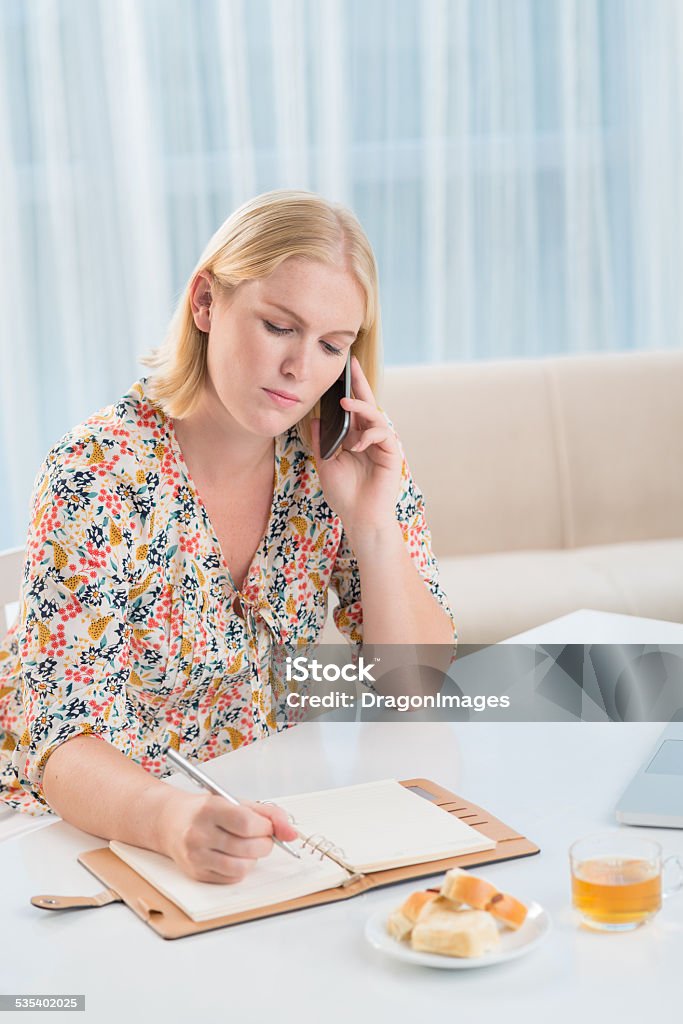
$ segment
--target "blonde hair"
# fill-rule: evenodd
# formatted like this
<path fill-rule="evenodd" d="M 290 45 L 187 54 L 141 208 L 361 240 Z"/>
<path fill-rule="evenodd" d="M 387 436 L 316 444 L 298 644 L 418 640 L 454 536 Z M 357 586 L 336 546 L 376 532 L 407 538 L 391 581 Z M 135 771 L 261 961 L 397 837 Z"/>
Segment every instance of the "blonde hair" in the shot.
<path fill-rule="evenodd" d="M 355 215 L 343 206 L 332 203 L 311 192 L 275 189 L 249 200 L 234 211 L 211 238 L 192 273 L 173 315 L 163 345 L 139 360 L 153 369 L 146 388 L 150 399 L 170 417 L 181 419 L 189 415 L 198 405 L 206 374 L 208 334 L 198 329 L 194 321 L 191 305 L 190 288 L 197 274 L 204 271 L 221 287 L 230 293 L 240 282 L 266 277 L 288 258 L 295 257 L 337 265 L 347 265 L 365 293 L 366 305 L 364 319 L 352 348 L 372 389 L 376 393 L 381 363 L 381 336 L 378 274 L 372 247 Z M 310 420 L 319 414 L 319 402 L 298 423 L 299 435 L 310 448 L 311 441 Z"/>

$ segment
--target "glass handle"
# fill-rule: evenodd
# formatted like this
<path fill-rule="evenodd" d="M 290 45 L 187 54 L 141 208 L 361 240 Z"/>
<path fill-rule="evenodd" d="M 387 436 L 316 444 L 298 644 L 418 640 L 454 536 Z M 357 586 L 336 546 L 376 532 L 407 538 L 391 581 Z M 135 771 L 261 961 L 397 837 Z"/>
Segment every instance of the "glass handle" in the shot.
<path fill-rule="evenodd" d="M 662 863 L 662 881 L 668 865 L 675 865 L 677 870 L 678 876 L 677 881 L 672 885 L 662 890 L 662 895 L 665 899 L 675 894 L 683 889 L 683 859 L 677 856 L 673 855 L 664 859 Z"/>

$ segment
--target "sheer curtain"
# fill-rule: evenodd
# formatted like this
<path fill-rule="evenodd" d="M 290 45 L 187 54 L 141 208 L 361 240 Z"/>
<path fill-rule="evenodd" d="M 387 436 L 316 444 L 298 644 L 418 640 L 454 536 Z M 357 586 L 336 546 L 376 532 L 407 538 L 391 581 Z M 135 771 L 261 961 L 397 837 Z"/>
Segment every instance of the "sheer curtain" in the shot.
<path fill-rule="evenodd" d="M 208 236 L 236 205 L 253 194 L 276 187 L 305 187 L 353 206 L 372 240 L 381 270 L 385 359 L 389 363 L 519 357 L 594 349 L 680 347 L 683 334 L 683 235 L 681 135 L 683 108 L 683 5 L 672 0 L 357 0 L 5 0 L 0 5 L 0 285 L 3 307 L 1 360 L 0 547 L 24 543 L 31 483 L 48 449 L 69 427 L 120 396 L 142 372 L 135 359 L 160 340 L 177 296 Z"/>

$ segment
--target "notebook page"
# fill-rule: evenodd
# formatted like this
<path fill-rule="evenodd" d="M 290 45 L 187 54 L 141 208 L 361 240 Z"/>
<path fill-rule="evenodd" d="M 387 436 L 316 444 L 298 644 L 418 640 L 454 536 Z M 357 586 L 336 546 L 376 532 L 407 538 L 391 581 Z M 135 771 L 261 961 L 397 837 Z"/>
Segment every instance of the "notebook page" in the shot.
<path fill-rule="evenodd" d="M 417 864 L 452 856 L 495 848 L 495 842 L 424 798 L 412 793 L 395 780 L 384 780 L 324 791 L 273 798 L 273 802 L 279 804 L 292 815 L 301 834 L 321 834 L 343 850 L 342 856 L 355 870 L 366 871 L 409 864 Z"/>
<path fill-rule="evenodd" d="M 321 859 L 301 849 L 301 860 L 297 860 L 275 845 L 267 857 L 259 859 L 251 872 L 240 882 L 222 885 L 197 881 L 186 876 L 172 860 L 160 854 L 117 841 L 111 841 L 109 845 L 112 851 L 195 921 L 200 922 L 230 914 L 266 906 L 324 890 L 338 885 L 348 877 L 347 872 L 328 859 Z"/>

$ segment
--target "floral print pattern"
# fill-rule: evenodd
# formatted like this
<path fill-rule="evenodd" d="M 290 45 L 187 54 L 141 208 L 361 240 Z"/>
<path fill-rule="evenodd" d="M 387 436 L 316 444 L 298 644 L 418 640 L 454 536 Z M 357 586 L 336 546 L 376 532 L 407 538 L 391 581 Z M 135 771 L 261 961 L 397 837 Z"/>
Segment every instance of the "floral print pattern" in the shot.
<path fill-rule="evenodd" d="M 323 497 L 313 457 L 294 427 L 275 438 L 274 487 L 269 523 L 240 593 L 236 590 L 205 509 L 188 472 L 170 419 L 146 397 L 144 377 L 120 400 L 71 430 L 48 454 L 35 482 L 18 620 L 0 645 L 0 799 L 10 806 L 33 814 L 49 810 L 41 788 L 44 765 L 55 747 L 77 734 L 92 734 L 106 740 L 157 777 L 167 773 L 165 754 L 169 746 L 203 762 L 290 725 L 279 716 L 286 694 L 274 667 L 274 651 L 315 645 L 326 619 L 329 587 L 340 596 L 333 620 L 343 637 L 357 649 L 362 642 L 362 611 L 359 570 L 340 521 Z M 404 459 L 397 517 L 415 566 L 433 595 L 453 619 L 439 581 L 421 496 Z"/>

